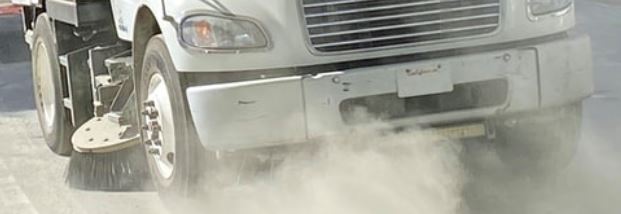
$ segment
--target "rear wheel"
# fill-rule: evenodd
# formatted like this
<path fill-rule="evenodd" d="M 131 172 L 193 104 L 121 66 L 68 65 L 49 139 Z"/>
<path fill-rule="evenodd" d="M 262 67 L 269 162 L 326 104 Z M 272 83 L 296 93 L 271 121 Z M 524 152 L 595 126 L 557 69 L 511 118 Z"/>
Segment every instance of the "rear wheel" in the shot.
<path fill-rule="evenodd" d="M 179 196 L 187 196 L 190 192 L 190 185 L 194 183 L 199 171 L 198 164 L 199 147 L 193 136 L 192 127 L 179 76 L 175 70 L 168 51 L 160 34 L 149 39 L 145 53 L 140 81 L 138 96 L 140 103 L 140 108 L 143 112 L 140 122 L 143 127 L 142 137 L 145 142 L 148 160 L 154 182 L 163 199 Z"/>
<path fill-rule="evenodd" d="M 498 141 L 497 150 L 502 161 L 516 173 L 530 175 L 549 175 L 563 169 L 570 163 L 574 156 L 580 136 L 582 108 L 582 104 L 573 104 L 568 106 L 546 110 L 529 115 L 519 120 L 506 120 L 497 126 L 497 137 Z"/>
<path fill-rule="evenodd" d="M 34 30 L 33 39 L 32 53 L 33 87 L 35 95 L 35 102 L 37 110 L 39 122 L 45 140 L 49 148 L 57 154 L 64 155 L 70 155 L 72 150 L 70 139 L 72 132 L 72 126 L 62 102 L 63 96 L 62 92 L 63 88 L 62 81 L 55 42 L 55 37 L 51 27 L 51 22 L 47 15 L 44 13 L 38 16 Z"/>

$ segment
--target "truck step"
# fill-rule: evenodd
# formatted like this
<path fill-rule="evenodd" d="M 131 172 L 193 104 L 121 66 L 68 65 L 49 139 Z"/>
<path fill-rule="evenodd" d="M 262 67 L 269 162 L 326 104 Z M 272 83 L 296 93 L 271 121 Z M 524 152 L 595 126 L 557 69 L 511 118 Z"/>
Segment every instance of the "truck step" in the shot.
<path fill-rule="evenodd" d="M 95 117 L 89 120 L 76 130 L 72 137 L 72 142 L 75 150 L 82 153 L 108 153 L 118 151 L 140 143 L 139 131 L 134 129 L 127 125 L 120 125 L 112 120 L 110 120 L 106 115 L 102 117 Z"/>

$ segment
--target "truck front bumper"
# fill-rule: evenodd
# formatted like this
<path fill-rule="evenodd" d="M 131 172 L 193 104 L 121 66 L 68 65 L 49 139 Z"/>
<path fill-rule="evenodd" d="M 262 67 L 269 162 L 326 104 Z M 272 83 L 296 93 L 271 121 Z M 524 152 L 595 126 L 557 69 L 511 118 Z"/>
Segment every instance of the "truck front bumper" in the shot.
<path fill-rule="evenodd" d="M 351 127 L 357 120 L 351 118 L 356 117 L 357 105 L 367 112 L 371 111 L 387 117 L 386 123 L 401 127 L 428 124 L 448 123 L 469 120 L 483 120 L 512 113 L 530 111 L 578 102 L 593 93 L 592 65 L 590 39 L 586 36 L 578 36 L 530 46 L 414 62 L 361 68 L 306 76 L 297 76 L 191 87 L 187 89 L 187 97 L 192 116 L 200 141 L 209 150 L 230 150 L 299 143 L 340 132 Z M 431 106 L 430 102 L 441 103 Z"/>

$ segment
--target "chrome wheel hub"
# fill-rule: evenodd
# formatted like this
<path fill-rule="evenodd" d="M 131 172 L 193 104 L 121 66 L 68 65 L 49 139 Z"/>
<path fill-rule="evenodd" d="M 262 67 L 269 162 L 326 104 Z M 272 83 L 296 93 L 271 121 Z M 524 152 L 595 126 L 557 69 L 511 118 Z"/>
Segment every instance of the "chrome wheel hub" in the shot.
<path fill-rule="evenodd" d="M 142 112 L 144 125 L 143 127 L 145 134 L 145 142 L 148 154 L 154 163 L 160 176 L 166 179 L 170 179 L 174 171 L 175 157 L 175 133 L 170 98 L 166 84 L 160 74 L 156 73 L 151 77 L 149 82 L 147 99 L 144 103 L 144 107 Z"/>

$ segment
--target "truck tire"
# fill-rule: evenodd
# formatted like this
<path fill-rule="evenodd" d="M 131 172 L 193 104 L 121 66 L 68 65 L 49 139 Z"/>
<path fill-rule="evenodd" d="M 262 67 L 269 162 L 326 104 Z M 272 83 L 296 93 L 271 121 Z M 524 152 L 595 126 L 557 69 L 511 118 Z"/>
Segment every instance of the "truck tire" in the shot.
<path fill-rule="evenodd" d="M 43 136 L 48 146 L 54 153 L 65 156 L 71 155 L 72 150 L 72 145 L 70 140 L 73 129 L 68 114 L 63 105 L 63 86 L 55 40 L 55 36 L 51 26 L 51 22 L 47 14 L 41 13 L 37 18 L 33 34 L 32 58 L 33 84 L 34 94 L 39 123 L 42 131 Z"/>
<path fill-rule="evenodd" d="M 545 176 L 552 175 L 561 170 L 565 169 L 573 159 L 579 142 L 581 127 L 582 103 L 551 109 L 528 115 L 524 118 L 529 118 L 515 124 L 508 123 L 498 124 L 497 129 L 497 151 L 501 160 L 514 172 L 521 175 L 536 176 Z"/>
<path fill-rule="evenodd" d="M 142 71 L 140 75 L 138 96 L 139 106 L 143 113 L 139 120 L 144 129 L 141 136 L 145 142 L 148 162 L 154 183 L 160 194 L 164 200 L 171 197 L 185 197 L 190 195 L 191 187 L 200 172 L 198 155 L 201 148 L 196 141 L 192 130 L 194 130 L 182 87 L 178 74 L 174 67 L 167 48 L 161 35 L 156 35 L 148 41 L 143 61 Z"/>

